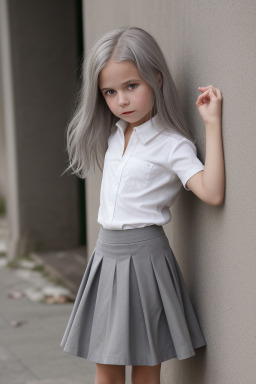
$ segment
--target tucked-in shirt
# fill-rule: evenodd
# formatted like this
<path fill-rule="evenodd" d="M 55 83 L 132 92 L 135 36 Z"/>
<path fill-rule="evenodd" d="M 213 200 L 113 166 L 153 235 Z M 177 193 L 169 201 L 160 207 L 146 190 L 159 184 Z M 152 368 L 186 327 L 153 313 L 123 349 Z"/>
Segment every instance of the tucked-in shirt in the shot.
<path fill-rule="evenodd" d="M 124 154 L 125 139 L 124 134 L 128 123 L 121 119 L 116 123 L 115 128 L 108 140 L 108 148 L 105 154 L 103 171 L 100 194 L 100 203 L 97 222 L 107 229 L 123 230 L 153 225 L 164 225 L 172 219 L 170 208 L 182 186 L 189 191 L 186 183 L 191 176 L 204 169 L 204 164 L 197 158 L 197 149 L 194 143 L 160 120 L 157 113 L 152 119 L 134 128 Z"/>

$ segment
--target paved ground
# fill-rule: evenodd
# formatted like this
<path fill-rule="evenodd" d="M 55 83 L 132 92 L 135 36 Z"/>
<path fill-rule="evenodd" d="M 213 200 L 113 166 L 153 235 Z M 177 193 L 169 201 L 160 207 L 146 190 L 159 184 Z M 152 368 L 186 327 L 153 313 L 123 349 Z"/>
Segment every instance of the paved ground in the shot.
<path fill-rule="evenodd" d="M 49 304 L 31 301 L 27 296 L 16 298 L 12 298 L 8 297 L 8 293 L 20 290 L 23 279 L 18 276 L 16 271 L 1 267 L 0 272 L 0 358 L 1 384 L 74 384 L 90 384 L 94 383 L 95 370 L 95 364 L 81 358 L 65 353 L 59 345 L 65 327 L 72 307 L 72 303 L 58 304 Z M 14 321 L 21 325 L 15 327 Z"/>
<path fill-rule="evenodd" d="M 47 271 L 52 275 L 58 278 L 60 278 L 71 291 L 74 294 L 76 294 L 83 276 L 84 271 L 86 267 L 86 246 L 82 246 L 71 250 L 58 251 L 52 252 L 33 252 L 31 255 L 35 261 L 36 260 L 42 263 Z"/>
<path fill-rule="evenodd" d="M 72 309 L 73 302 L 67 302 L 62 304 L 41 302 L 43 293 L 54 292 L 55 284 L 49 277 L 38 270 L 33 270 L 33 260 L 24 260 L 14 269 L 6 266 L 7 261 L 5 255 L 6 248 L 5 235 L 5 222 L 0 219 L 0 384 L 94 384 L 96 364 L 87 360 L 64 352 L 59 345 Z M 64 254 L 51 255 L 56 261 L 50 263 L 50 268 L 53 274 L 60 263 L 66 266 L 66 270 L 71 270 L 66 262 Z M 72 281 L 79 279 L 73 272 L 71 278 L 67 275 L 63 275 L 65 283 L 70 282 L 66 288 L 59 286 L 55 288 L 60 293 L 66 289 L 71 288 L 73 299 L 75 287 Z M 130 384 L 131 367 L 126 366 L 126 383 Z M 81 263 L 79 256 L 76 263 Z M 79 268 L 84 270 L 84 266 Z"/>
<path fill-rule="evenodd" d="M 1 384 L 93 384 L 95 376 L 95 363 L 90 362 L 85 359 L 63 352 L 59 344 L 72 308 L 73 303 L 57 304 L 49 304 L 33 301 L 25 295 L 19 298 L 10 298 L 9 295 L 14 292 L 21 292 L 27 283 L 18 271 L 1 266 L 0 271 L 0 360 Z M 130 383 L 131 367 L 126 367 L 126 371 L 127 383 Z M 15 326 L 14 322 L 18 322 L 19 326 Z"/>

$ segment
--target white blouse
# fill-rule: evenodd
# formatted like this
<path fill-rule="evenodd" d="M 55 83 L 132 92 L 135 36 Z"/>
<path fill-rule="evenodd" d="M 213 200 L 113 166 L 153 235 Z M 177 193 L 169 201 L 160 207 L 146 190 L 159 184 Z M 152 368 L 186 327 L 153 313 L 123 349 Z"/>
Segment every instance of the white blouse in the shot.
<path fill-rule="evenodd" d="M 142 227 L 154 224 L 163 225 L 169 222 L 172 217 L 170 209 L 182 185 L 187 190 L 186 183 L 191 176 L 200 171 L 204 170 L 204 165 L 197 157 L 197 148 L 191 141 L 164 124 L 156 114 L 152 119 L 134 128 L 123 157 L 125 141 L 124 133 L 128 123 L 121 119 L 116 124 L 116 128 L 109 138 L 108 143 L 108 148 L 105 155 L 100 195 L 100 203 L 97 222 L 105 228 L 120 230 Z"/>

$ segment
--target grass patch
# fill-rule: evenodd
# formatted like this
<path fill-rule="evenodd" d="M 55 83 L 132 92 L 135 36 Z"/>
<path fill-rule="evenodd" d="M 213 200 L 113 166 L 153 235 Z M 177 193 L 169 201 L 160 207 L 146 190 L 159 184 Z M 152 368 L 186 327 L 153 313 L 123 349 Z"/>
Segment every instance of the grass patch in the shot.
<path fill-rule="evenodd" d="M 25 254 L 23 255 L 18 257 L 18 259 L 22 260 L 26 260 L 33 261 L 34 260 L 30 254 Z"/>
<path fill-rule="evenodd" d="M 39 272 L 45 277 L 49 279 L 50 279 L 51 275 L 49 271 L 47 270 L 43 264 L 40 264 L 36 265 L 30 270 L 34 271 Z"/>
<path fill-rule="evenodd" d="M 41 264 L 37 264 L 39 265 L 35 265 L 32 269 L 33 271 L 44 272 L 45 272 L 45 267 Z"/>
<path fill-rule="evenodd" d="M 14 260 L 9 261 L 6 265 L 7 267 L 11 269 L 15 269 L 20 267 L 20 262 L 24 260 L 29 261 L 34 261 L 34 260 L 31 256 L 30 254 L 24 254 L 24 255 L 16 257 Z"/>
<path fill-rule="evenodd" d="M 6 267 L 10 269 L 15 269 L 19 267 L 19 261 L 16 259 L 8 262 L 7 261 Z"/>

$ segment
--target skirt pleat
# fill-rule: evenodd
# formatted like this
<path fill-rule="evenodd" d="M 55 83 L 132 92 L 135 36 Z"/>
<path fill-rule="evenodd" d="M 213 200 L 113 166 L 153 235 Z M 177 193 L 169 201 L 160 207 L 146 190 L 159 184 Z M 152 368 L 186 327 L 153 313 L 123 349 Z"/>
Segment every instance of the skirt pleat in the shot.
<path fill-rule="evenodd" d="M 184 278 L 162 227 L 154 226 L 139 228 L 123 231 L 107 230 L 102 227 L 94 250 L 90 258 L 83 276 L 70 317 L 60 344 L 66 352 L 85 358 L 90 361 L 105 364 L 130 365 L 155 365 L 172 358 L 184 359 L 195 355 L 195 349 L 206 344 L 185 285 Z"/>

